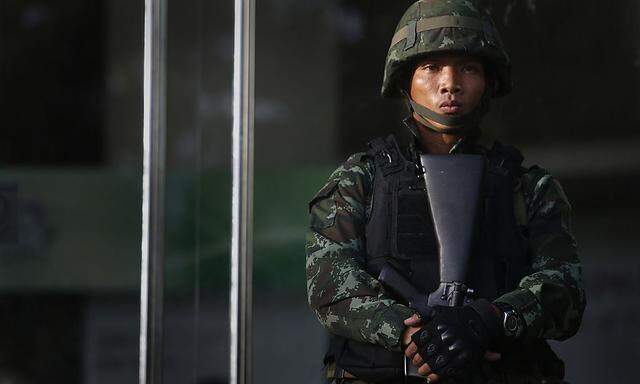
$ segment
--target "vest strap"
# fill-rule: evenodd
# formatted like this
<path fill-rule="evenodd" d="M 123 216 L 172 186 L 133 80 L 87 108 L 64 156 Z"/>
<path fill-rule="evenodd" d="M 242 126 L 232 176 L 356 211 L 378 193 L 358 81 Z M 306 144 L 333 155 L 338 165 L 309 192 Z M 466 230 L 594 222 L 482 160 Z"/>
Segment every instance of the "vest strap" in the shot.
<path fill-rule="evenodd" d="M 377 168 L 380 169 L 384 177 L 400 172 L 403 169 L 404 163 L 399 146 L 392 135 L 385 138 L 377 138 L 369 142 L 368 145 L 370 149 L 367 153 L 371 158 L 373 158 Z"/>

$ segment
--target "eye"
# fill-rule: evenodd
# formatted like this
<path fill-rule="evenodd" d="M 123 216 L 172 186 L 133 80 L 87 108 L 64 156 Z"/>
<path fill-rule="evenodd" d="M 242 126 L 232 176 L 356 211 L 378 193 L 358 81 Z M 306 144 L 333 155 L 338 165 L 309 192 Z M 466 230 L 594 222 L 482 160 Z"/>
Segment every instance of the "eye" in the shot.
<path fill-rule="evenodd" d="M 430 72 L 437 71 L 438 69 L 438 65 L 434 63 L 426 63 L 428 64 L 424 64 L 420 67 L 424 70 Z"/>
<path fill-rule="evenodd" d="M 476 64 L 466 64 L 462 67 L 462 71 L 466 73 L 479 73 L 481 70 L 480 66 Z"/>

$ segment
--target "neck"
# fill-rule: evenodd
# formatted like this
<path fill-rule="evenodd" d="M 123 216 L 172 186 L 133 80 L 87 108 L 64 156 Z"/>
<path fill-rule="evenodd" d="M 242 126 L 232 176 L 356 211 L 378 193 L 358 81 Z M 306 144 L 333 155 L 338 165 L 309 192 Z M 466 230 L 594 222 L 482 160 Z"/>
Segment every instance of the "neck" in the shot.
<path fill-rule="evenodd" d="M 421 150 L 426 153 L 435 154 L 448 154 L 454 145 L 460 140 L 462 136 L 439 133 L 432 130 L 422 124 L 418 121 L 416 121 L 419 133 Z"/>

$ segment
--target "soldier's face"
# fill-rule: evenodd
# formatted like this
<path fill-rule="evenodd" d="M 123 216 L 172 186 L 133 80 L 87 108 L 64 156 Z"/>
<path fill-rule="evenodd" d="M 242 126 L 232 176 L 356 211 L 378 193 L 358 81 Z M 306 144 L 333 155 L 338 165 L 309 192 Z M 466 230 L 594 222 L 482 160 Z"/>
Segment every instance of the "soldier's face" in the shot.
<path fill-rule="evenodd" d="M 414 71 L 410 86 L 410 95 L 414 101 L 438 113 L 450 115 L 462 115 L 472 112 L 481 102 L 486 85 L 484 66 L 480 59 L 464 54 L 445 54 L 432 56 L 420 62 Z M 437 127 L 444 127 L 437 123 L 430 121 Z"/>

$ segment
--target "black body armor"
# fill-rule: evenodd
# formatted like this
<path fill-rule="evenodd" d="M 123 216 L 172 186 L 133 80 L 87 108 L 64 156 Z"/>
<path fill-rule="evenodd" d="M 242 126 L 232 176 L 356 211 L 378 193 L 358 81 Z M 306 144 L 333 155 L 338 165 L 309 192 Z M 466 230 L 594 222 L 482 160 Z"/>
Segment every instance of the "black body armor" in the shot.
<path fill-rule="evenodd" d="M 377 276 L 385 263 L 390 263 L 425 294 L 434 291 L 440 283 L 439 276 L 438 246 L 431 217 L 423 178 L 420 173 L 419 161 L 413 150 L 403 152 L 392 135 L 383 139 L 379 138 L 370 142 L 367 154 L 375 163 L 376 167 L 371 211 L 366 226 L 366 258 L 364 267 L 373 276 Z M 514 189 L 522 172 L 522 155 L 514 148 L 497 144 L 492 149 L 483 153 L 487 162 L 483 181 L 480 214 L 475 244 L 467 284 L 476 291 L 476 298 L 494 299 L 517 288 L 519 280 L 528 273 L 530 264 L 524 228 L 517 225 L 514 212 Z M 327 359 L 335 361 L 337 366 L 364 381 L 377 383 L 396 382 L 403 377 L 403 353 L 390 351 L 375 345 L 333 336 Z"/>

